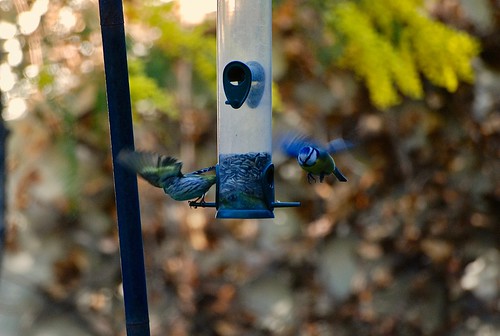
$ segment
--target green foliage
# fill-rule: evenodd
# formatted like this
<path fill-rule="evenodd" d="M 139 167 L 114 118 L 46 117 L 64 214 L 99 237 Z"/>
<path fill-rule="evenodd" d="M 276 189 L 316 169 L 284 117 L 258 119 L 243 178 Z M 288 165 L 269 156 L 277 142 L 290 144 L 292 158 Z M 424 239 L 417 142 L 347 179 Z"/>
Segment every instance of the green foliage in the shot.
<path fill-rule="evenodd" d="M 453 92 L 457 89 L 459 81 L 471 82 L 474 78 L 470 60 L 479 54 L 479 44 L 477 40 L 465 33 L 457 31 L 424 15 L 422 0 L 384 0 L 376 1 L 362 0 L 360 1 L 343 1 L 332 6 L 327 13 L 327 27 L 337 33 L 337 44 L 340 44 L 342 52 L 335 62 L 341 67 L 353 70 L 366 84 L 372 101 L 376 107 L 384 109 L 399 103 L 401 98 L 399 92 L 411 98 L 422 98 L 423 92 L 421 74 L 435 85 Z"/>
<path fill-rule="evenodd" d="M 153 34 L 157 35 L 153 42 L 155 47 L 162 51 L 161 57 L 165 58 L 170 64 L 174 64 L 180 60 L 191 63 L 193 67 L 193 72 L 194 88 L 199 87 L 203 89 L 198 92 L 194 92 L 202 95 L 209 94 L 215 97 L 216 93 L 216 46 L 215 31 L 213 28 L 213 22 L 204 23 L 193 27 L 183 27 L 174 12 L 172 3 L 158 3 L 154 2 L 144 6 L 144 3 L 139 3 L 140 8 L 134 8 L 132 4 L 126 7 L 127 16 L 132 24 L 137 24 L 152 30 Z"/>
<path fill-rule="evenodd" d="M 177 112 L 174 105 L 172 96 L 163 91 L 154 79 L 146 75 L 143 61 L 134 59 L 129 62 L 129 76 L 131 100 L 133 104 L 133 110 L 142 114 L 149 114 L 155 110 L 161 111 L 174 118 L 177 117 Z"/>

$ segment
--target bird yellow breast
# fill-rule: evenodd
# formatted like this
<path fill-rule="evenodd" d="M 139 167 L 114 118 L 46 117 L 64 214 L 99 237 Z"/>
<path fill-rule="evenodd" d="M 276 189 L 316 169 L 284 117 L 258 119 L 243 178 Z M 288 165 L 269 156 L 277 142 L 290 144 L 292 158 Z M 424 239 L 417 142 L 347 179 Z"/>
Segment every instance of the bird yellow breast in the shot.
<path fill-rule="evenodd" d="M 319 175 L 323 174 L 327 175 L 333 173 L 334 167 L 335 169 L 335 164 L 333 158 L 328 154 L 325 156 L 320 156 L 320 159 L 317 160 L 314 165 L 307 167 L 303 167 L 304 170 L 315 175 Z"/>

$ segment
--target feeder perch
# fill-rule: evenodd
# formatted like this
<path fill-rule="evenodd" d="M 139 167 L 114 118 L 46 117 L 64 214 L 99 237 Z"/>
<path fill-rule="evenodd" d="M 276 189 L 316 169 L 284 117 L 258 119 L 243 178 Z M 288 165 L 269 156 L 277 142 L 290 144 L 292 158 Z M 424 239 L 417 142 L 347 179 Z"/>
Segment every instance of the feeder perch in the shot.
<path fill-rule="evenodd" d="M 274 177 L 274 166 L 272 162 L 272 101 L 271 97 L 272 63 L 272 0 L 218 0 L 217 17 L 218 126 L 218 156 L 216 198 L 217 218 L 274 218 L 274 208 L 301 205 L 295 202 L 275 202 Z"/>

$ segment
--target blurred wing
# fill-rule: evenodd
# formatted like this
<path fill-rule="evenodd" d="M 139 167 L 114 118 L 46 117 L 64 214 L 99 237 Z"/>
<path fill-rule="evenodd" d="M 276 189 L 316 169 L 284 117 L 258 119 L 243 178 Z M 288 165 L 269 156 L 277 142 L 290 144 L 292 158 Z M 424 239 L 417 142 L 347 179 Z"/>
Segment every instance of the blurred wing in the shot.
<path fill-rule="evenodd" d="M 164 187 L 161 182 L 162 181 L 170 177 L 177 176 L 181 176 L 182 162 L 172 157 L 160 155 L 156 153 L 132 151 L 128 150 L 122 150 L 118 156 L 118 160 L 122 165 L 136 173 L 153 185 L 160 188 Z"/>
<path fill-rule="evenodd" d="M 310 146 L 318 148 L 322 148 L 323 147 L 316 142 L 310 138 L 300 134 L 294 133 L 288 133 L 281 137 L 279 141 L 280 147 L 283 152 L 287 155 L 293 157 L 297 157 L 301 149 L 306 146 Z"/>
<path fill-rule="evenodd" d="M 351 142 L 340 138 L 332 140 L 328 143 L 327 148 L 328 152 L 332 154 L 338 153 L 352 148 L 354 147 L 354 143 Z"/>

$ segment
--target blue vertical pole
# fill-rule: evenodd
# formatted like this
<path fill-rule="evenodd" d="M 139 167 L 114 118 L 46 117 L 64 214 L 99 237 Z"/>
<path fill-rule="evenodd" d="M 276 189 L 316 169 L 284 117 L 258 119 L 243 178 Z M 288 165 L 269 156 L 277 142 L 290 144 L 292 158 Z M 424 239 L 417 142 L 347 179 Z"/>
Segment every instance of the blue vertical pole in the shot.
<path fill-rule="evenodd" d="M 134 143 L 126 51 L 123 9 L 121 0 L 99 0 L 99 8 L 103 47 L 111 142 L 119 236 L 126 325 L 128 336 L 150 336 L 143 246 L 136 175 L 128 171 L 115 161 L 118 154 L 123 148 L 134 149 Z"/>

